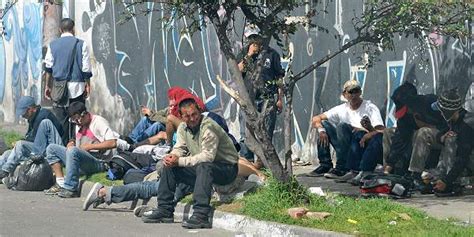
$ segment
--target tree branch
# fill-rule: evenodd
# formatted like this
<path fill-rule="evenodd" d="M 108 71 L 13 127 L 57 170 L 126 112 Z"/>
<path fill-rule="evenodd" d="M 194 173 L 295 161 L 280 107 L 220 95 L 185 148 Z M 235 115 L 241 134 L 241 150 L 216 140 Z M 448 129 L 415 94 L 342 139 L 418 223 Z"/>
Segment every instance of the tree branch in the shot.
<path fill-rule="evenodd" d="M 313 63 L 302 71 L 296 74 L 293 78 L 294 83 L 295 83 L 310 73 L 315 69 L 327 61 L 331 59 L 339 54 L 344 51 L 359 43 L 366 41 L 368 41 L 368 37 L 359 37 L 352 40 L 350 41 L 344 45 L 337 51 L 324 57 L 318 61 Z"/>

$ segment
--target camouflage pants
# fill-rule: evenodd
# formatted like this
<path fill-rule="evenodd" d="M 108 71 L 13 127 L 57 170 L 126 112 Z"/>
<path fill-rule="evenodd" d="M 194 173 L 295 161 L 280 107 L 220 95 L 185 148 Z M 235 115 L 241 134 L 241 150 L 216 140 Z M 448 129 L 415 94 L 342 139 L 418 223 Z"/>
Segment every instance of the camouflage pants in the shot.
<path fill-rule="evenodd" d="M 454 164 L 458 158 L 456 153 L 457 149 L 457 136 L 445 138 L 444 144 L 441 144 L 436 141 L 436 135 L 438 134 L 439 130 L 432 128 L 428 128 L 424 127 L 426 128 L 421 128 L 415 133 L 414 137 L 414 141 L 412 154 L 409 169 L 409 171 L 416 172 L 420 173 L 425 170 L 425 166 L 431 149 L 440 149 L 441 151 L 438 163 L 435 172 L 435 176 L 444 176 L 452 169 Z M 474 152 L 471 153 L 469 167 L 472 171 L 474 168 Z"/>
<path fill-rule="evenodd" d="M 424 171 L 425 169 L 426 162 L 432 149 L 441 149 L 443 146 L 436 141 L 436 136 L 440 130 L 433 128 L 424 127 L 417 130 L 414 135 L 413 142 L 413 147 L 412 151 L 411 158 L 408 170 L 412 172 L 416 172 L 420 173 Z M 448 153 L 445 154 L 448 155 Z"/>
<path fill-rule="evenodd" d="M 388 128 L 384 129 L 383 136 L 383 164 L 385 167 L 386 163 L 386 162 L 390 154 L 392 141 L 392 137 L 394 136 L 396 129 L 395 127 L 391 127 L 393 128 Z"/>

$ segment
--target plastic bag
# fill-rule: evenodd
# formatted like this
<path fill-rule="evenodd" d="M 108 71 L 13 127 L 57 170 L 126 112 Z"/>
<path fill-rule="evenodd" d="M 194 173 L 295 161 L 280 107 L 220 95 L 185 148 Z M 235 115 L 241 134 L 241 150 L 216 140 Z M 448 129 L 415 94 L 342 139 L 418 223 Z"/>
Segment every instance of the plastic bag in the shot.
<path fill-rule="evenodd" d="M 21 191 L 42 191 L 49 188 L 54 185 L 55 181 L 52 171 L 51 167 L 45 159 L 41 157 L 36 157 L 32 159 L 22 162 L 16 169 L 13 176 L 8 177 L 6 184 L 9 189 Z"/>
<path fill-rule="evenodd" d="M 318 134 L 317 129 L 313 128 L 312 127 L 307 136 L 307 138 L 305 144 L 304 144 L 301 152 L 300 161 L 306 163 L 313 163 L 317 157 L 318 155 L 317 144 Z"/>

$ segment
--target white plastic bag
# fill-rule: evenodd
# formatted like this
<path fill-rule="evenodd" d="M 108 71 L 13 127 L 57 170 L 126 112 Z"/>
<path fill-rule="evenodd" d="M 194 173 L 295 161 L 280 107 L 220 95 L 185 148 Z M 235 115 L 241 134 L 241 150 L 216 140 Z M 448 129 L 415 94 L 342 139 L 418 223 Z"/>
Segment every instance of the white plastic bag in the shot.
<path fill-rule="evenodd" d="M 306 141 L 303 146 L 301 153 L 300 161 L 306 163 L 312 163 L 316 160 L 318 152 L 317 148 L 317 144 L 318 134 L 317 129 L 313 128 L 311 128 L 311 129 L 308 133 L 306 140 Z"/>

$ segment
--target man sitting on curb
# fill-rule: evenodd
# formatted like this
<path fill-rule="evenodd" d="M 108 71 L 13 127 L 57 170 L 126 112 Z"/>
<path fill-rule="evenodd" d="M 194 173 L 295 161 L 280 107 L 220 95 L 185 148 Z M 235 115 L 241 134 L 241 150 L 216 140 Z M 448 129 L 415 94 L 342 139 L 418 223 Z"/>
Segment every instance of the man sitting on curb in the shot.
<path fill-rule="evenodd" d="M 414 144 L 413 153 L 410 164 L 410 171 L 418 171 L 420 173 L 425 170 L 426 162 L 428 156 L 431 150 L 436 147 L 441 147 L 441 153 L 437 167 L 433 173 L 436 178 L 434 189 L 435 193 L 439 196 L 446 196 L 458 194 L 454 188 L 453 184 L 466 168 L 474 169 L 473 165 L 474 161 L 470 159 L 473 157 L 474 139 L 472 139 L 474 132 L 474 113 L 471 113 L 462 108 L 462 100 L 455 88 L 444 92 L 440 95 L 436 103 L 433 104 L 433 109 L 441 114 L 448 125 L 445 129 L 441 130 L 434 128 L 425 128 L 423 133 L 417 136 Z"/>
<path fill-rule="evenodd" d="M 379 130 L 384 127 L 380 112 L 376 105 L 369 101 L 361 98 L 362 89 L 356 80 L 349 80 L 344 84 L 342 96 L 348 101 L 312 118 L 312 126 L 318 129 L 319 136 L 318 145 L 318 155 L 320 166 L 306 175 L 307 176 L 315 177 L 323 175 L 328 178 L 339 178 L 346 174 L 347 170 L 346 166 L 346 162 L 352 138 L 355 132 L 365 130 L 361 124 L 362 119 L 365 115 L 369 118 L 375 130 Z M 335 170 L 333 166 L 330 154 L 329 147 L 329 143 L 335 148 L 337 158 Z"/>
<path fill-rule="evenodd" d="M 83 204 L 83 210 L 87 210 L 92 205 L 94 208 L 103 203 L 109 205 L 113 203 L 118 203 L 140 199 L 147 200 L 157 195 L 159 183 L 156 179 L 160 176 L 156 174 L 161 172 L 161 167 L 157 166 L 157 170 L 154 175 L 159 176 L 153 181 L 136 182 L 121 186 L 116 186 L 108 187 L 98 183 L 95 184 L 87 196 Z M 257 179 L 253 179 L 257 184 L 261 184 L 266 178 L 264 174 L 258 170 L 245 158 L 239 158 L 238 167 L 238 177 L 247 178 L 252 175 Z M 227 134 L 231 140 L 232 140 L 237 151 L 240 149 L 239 143 L 235 139 L 233 135 L 229 133 L 226 121 L 218 114 L 211 112 L 202 113 L 204 117 L 208 117 L 215 121 Z M 183 184 L 178 187 L 175 193 L 175 201 L 176 203 L 188 193 L 189 186 Z M 151 209 L 151 207 L 147 207 L 147 209 Z M 139 213 L 143 213 L 142 209 Z M 141 216 L 141 214 L 137 214 L 137 216 Z"/>
<path fill-rule="evenodd" d="M 15 169 L 21 161 L 29 160 L 32 155 L 44 156 L 46 148 L 49 144 L 55 144 L 62 145 L 63 143 L 61 136 L 63 132 L 61 125 L 55 116 L 52 112 L 35 104 L 34 98 L 29 96 L 22 96 L 19 100 L 16 106 L 16 116 L 18 117 L 22 116 L 28 120 L 29 127 L 24 139 L 17 141 L 13 149 L 5 152 L 0 159 L 0 179 L 4 178 L 15 171 Z"/>
<path fill-rule="evenodd" d="M 170 154 L 165 157 L 163 161 L 164 166 L 162 170 L 157 196 L 158 196 L 158 208 L 143 215 L 142 220 L 146 223 L 171 223 L 175 220 L 173 216 L 174 210 L 174 197 L 177 184 L 183 183 L 193 187 L 193 195 L 194 211 L 192 216 L 187 220 L 183 222 L 182 226 L 186 228 L 211 228 L 211 224 L 209 221 L 209 216 L 211 209 L 210 203 L 212 187 L 213 183 L 221 185 L 225 185 L 234 181 L 238 173 L 238 154 L 231 140 L 223 129 L 215 122 L 211 119 L 202 115 L 198 105 L 193 99 L 185 99 L 179 103 L 179 111 L 182 118 L 185 123 L 181 123 L 177 131 L 177 142 Z"/>
<path fill-rule="evenodd" d="M 68 109 L 68 113 L 73 123 L 77 124 L 76 131 L 76 139 L 68 142 L 67 147 L 52 144 L 47 147 L 46 154 L 46 158 L 51 166 L 56 176 L 56 184 L 50 189 L 45 191 L 46 195 L 57 195 L 63 198 L 79 197 L 79 180 L 80 170 L 87 174 L 91 174 L 103 171 L 105 171 L 104 163 L 102 160 L 110 157 L 116 152 L 115 148 L 119 148 L 126 151 L 130 146 L 124 141 L 119 139 L 119 134 L 111 129 L 106 119 L 98 115 L 94 115 L 87 111 L 83 102 L 72 102 Z M 64 178 L 61 162 L 66 166 L 66 177 Z"/>

